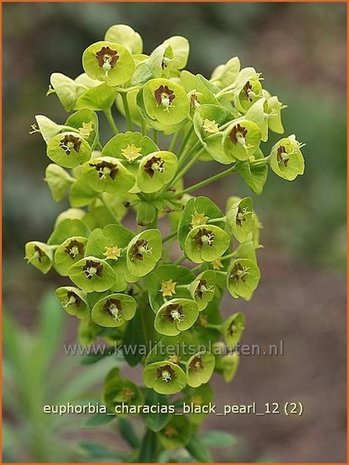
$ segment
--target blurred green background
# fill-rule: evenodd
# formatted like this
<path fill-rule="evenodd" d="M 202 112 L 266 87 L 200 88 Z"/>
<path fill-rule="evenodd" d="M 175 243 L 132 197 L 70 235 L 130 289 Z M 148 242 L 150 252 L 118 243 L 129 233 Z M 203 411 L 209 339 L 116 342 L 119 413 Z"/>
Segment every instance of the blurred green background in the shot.
<path fill-rule="evenodd" d="M 217 385 L 216 390 L 227 400 L 251 401 L 260 396 L 266 401 L 293 395 L 302 397 L 308 408 L 298 421 L 282 418 L 257 420 L 253 418 L 212 419 L 207 423 L 236 432 L 240 439 L 234 457 L 217 456 L 223 460 L 344 461 L 345 441 L 345 285 L 344 266 L 346 257 L 345 200 L 346 172 L 346 113 L 345 109 L 346 5 L 337 3 L 314 4 L 268 3 L 249 4 L 189 3 L 124 4 L 112 3 L 60 4 L 51 3 L 23 4 L 4 4 L 3 38 L 4 148 L 4 290 L 5 308 L 19 324 L 30 329 L 37 325 L 39 299 L 48 285 L 54 286 L 57 281 L 53 273 L 45 277 L 23 262 L 23 247 L 26 240 L 47 240 L 55 217 L 66 206 L 54 204 L 43 180 L 45 167 L 48 163 L 43 142 L 38 135 L 28 136 L 35 114 L 44 114 L 58 122 L 65 121 L 65 113 L 54 96 L 45 97 L 51 72 L 62 72 L 72 77 L 81 73 L 81 53 L 91 43 L 101 39 L 110 24 L 127 23 L 143 35 L 146 54 L 170 35 L 184 35 L 190 40 L 191 52 L 188 69 L 209 76 L 216 66 L 237 54 L 243 66 L 253 66 L 264 75 L 264 86 L 289 107 L 283 112 L 286 135 L 294 133 L 305 144 L 306 173 L 291 184 L 271 174 L 261 197 L 252 196 L 264 227 L 262 239 L 265 249 L 261 252 L 262 284 L 251 304 L 234 305 L 247 311 L 248 327 L 246 342 L 261 342 L 284 338 L 287 350 L 282 360 L 243 359 L 239 377 L 228 387 Z M 233 177 L 206 191 L 222 206 L 227 195 L 252 195 L 239 179 Z M 33 451 L 24 448 L 11 451 L 10 460 L 39 460 Z M 187 177 L 188 185 L 216 168 L 205 162 Z M 74 338 L 74 322 L 66 317 L 67 337 Z M 112 135 L 104 127 L 103 141 Z M 25 421 L 12 418 L 4 406 L 10 422 Z M 234 304 L 227 303 L 227 311 Z M 331 398 L 331 406 L 324 406 Z"/>

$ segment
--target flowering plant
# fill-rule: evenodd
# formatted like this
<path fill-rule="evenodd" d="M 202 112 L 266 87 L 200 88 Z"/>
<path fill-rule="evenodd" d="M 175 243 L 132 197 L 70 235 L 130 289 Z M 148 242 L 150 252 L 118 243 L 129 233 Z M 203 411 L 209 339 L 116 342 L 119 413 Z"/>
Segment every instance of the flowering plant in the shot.
<path fill-rule="evenodd" d="M 83 73 L 74 80 L 60 73 L 52 74 L 48 94 L 55 94 L 69 115 L 65 122 L 58 124 L 43 115 L 37 115 L 33 132 L 40 132 L 47 146 L 47 156 L 52 162 L 46 168 L 45 178 L 55 202 L 68 197 L 70 208 L 60 214 L 46 243 L 35 241 L 27 243 L 25 248 L 26 260 L 45 274 L 52 268 L 68 282 L 56 290 L 57 297 L 66 311 L 80 320 L 79 339 L 82 344 L 91 344 L 99 338 L 122 349 L 124 359 L 131 367 L 142 366 L 144 386 L 129 380 L 117 366 L 105 378 L 102 399 L 110 414 L 107 419 L 125 423 L 125 413 L 116 413 L 121 405 L 174 405 L 180 410 L 184 401 L 198 407 L 188 415 L 176 416 L 166 411 L 151 414 L 143 409 L 145 427 L 143 440 L 139 442 L 130 435 L 125 435 L 132 448 L 130 460 L 156 462 L 163 451 L 186 447 L 193 458 L 203 461 L 210 458 L 197 433 L 205 414 L 199 411 L 199 406 L 211 402 L 213 394 L 209 383 L 213 372 L 221 374 L 226 382 L 232 381 L 239 363 L 239 356 L 234 350 L 244 332 L 245 316 L 238 311 L 225 320 L 220 313 L 221 300 L 226 289 L 234 299 L 250 300 L 261 278 L 256 258 L 261 226 L 250 197 L 229 196 L 224 212 L 208 197 L 191 195 L 197 190 L 234 173 L 240 175 L 254 193 L 261 194 L 269 169 L 282 178 L 291 181 L 304 172 L 304 162 L 300 144 L 293 135 L 281 138 L 266 157 L 261 145 L 268 140 L 269 130 L 281 135 L 284 131 L 281 116 L 284 105 L 262 87 L 261 74 L 251 67 L 241 68 L 237 57 L 217 67 L 209 79 L 185 70 L 189 53 L 189 43 L 184 37 L 176 36 L 166 40 L 149 55 L 143 54 L 142 37 L 129 26 L 116 25 L 109 28 L 103 41 L 92 44 L 82 54 Z M 197 163 L 208 161 L 227 165 L 225 169 L 189 187 L 184 186 L 183 176 Z M 99 134 L 99 114 L 104 114 L 114 134 L 108 141 L 101 141 Z M 183 255 L 174 260 L 171 256 L 171 245 L 176 241 Z M 121 131 L 113 115 L 115 109 L 125 120 L 125 131 Z"/>

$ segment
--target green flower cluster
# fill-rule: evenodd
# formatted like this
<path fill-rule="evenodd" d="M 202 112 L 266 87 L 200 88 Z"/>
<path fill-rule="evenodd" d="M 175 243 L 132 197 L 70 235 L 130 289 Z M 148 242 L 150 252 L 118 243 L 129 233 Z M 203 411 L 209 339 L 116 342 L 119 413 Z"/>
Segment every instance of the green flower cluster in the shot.
<path fill-rule="evenodd" d="M 48 94 L 55 93 L 66 111 L 72 112 L 63 124 L 58 124 L 41 115 L 36 116 L 33 132 L 40 132 L 47 146 L 47 156 L 52 162 L 46 168 L 45 178 L 55 202 L 68 198 L 71 207 L 59 215 L 47 243 L 35 241 L 27 243 L 25 248 L 26 260 L 44 273 L 52 269 L 69 280 L 55 292 L 65 310 L 80 319 L 79 338 L 82 343 L 91 344 L 98 338 L 121 347 L 152 342 L 152 347 L 143 354 L 124 355 L 131 367 L 142 363 L 145 388 L 137 386 L 115 369 L 106 376 L 102 399 L 112 413 L 120 403 L 142 404 L 152 390 L 161 395 L 183 394 L 178 402 L 190 401 L 197 405 L 208 402 L 213 396 L 208 382 L 215 371 L 227 381 L 232 379 L 238 367 L 239 355 L 233 350 L 239 342 L 245 328 L 245 317 L 240 311 L 224 319 L 219 311 L 225 290 L 235 299 L 250 300 L 261 278 L 256 258 L 261 226 L 250 198 L 229 197 L 224 212 L 208 197 L 190 195 L 196 190 L 233 173 L 239 173 L 254 193 L 261 194 L 269 168 L 285 180 L 293 180 L 305 170 L 300 144 L 293 135 L 281 138 L 265 156 L 260 145 L 268 140 L 269 131 L 279 134 L 284 132 L 281 116 L 284 105 L 262 87 L 261 74 L 251 67 L 241 69 L 238 57 L 216 68 L 210 79 L 185 71 L 189 53 L 188 40 L 178 36 L 167 39 L 149 55 L 144 53 L 141 36 L 127 25 L 116 25 L 108 29 L 104 39 L 89 46 L 82 55 L 83 73 L 74 80 L 60 73 L 52 74 Z M 204 415 L 192 414 L 185 417 L 170 418 L 156 431 L 163 448 L 176 448 L 187 444 Z M 187 189 L 183 185 L 183 176 L 196 163 L 210 160 L 229 167 Z M 104 114 L 115 135 L 105 142 L 99 139 L 99 114 Z M 175 261 L 171 259 L 171 242 L 176 239 L 183 256 Z M 120 131 L 111 111 L 124 117 L 125 129 Z M 169 233 L 165 238 L 158 225 L 158 219 Z M 222 351 L 225 344 L 232 350 Z"/>

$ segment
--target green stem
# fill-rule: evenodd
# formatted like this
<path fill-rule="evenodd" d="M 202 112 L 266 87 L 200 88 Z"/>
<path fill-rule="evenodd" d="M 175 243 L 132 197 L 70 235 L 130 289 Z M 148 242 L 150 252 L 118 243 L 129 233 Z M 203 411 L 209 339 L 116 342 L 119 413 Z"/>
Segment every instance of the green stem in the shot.
<path fill-rule="evenodd" d="M 193 126 L 191 126 L 188 131 L 184 138 L 180 147 L 177 154 L 177 156 L 179 159 L 186 146 L 190 137 L 192 134 L 193 130 Z"/>
<path fill-rule="evenodd" d="M 177 231 L 174 231 L 174 232 L 170 234 L 167 236 L 164 237 L 166 238 L 163 238 L 162 242 L 164 243 L 172 239 L 177 235 Z"/>
<path fill-rule="evenodd" d="M 173 136 L 170 143 L 169 148 L 168 150 L 172 152 L 173 152 L 174 149 L 179 135 L 180 133 L 178 130 Z"/>
<path fill-rule="evenodd" d="M 127 98 L 127 94 L 123 92 L 121 92 L 121 96 L 125 112 L 125 114 L 127 122 L 127 126 L 128 130 L 132 131 L 133 129 L 133 127 L 131 119 L 129 107 Z"/>
<path fill-rule="evenodd" d="M 109 212 L 118 224 L 119 224 L 119 220 L 118 218 L 106 201 L 103 196 L 103 194 L 102 193 L 99 197 L 99 198 L 105 207 Z"/>
<path fill-rule="evenodd" d="M 158 144 L 158 131 L 155 129 L 153 129 L 153 138 L 155 143 Z"/>
<path fill-rule="evenodd" d="M 136 460 L 140 463 L 157 463 L 158 455 L 158 443 L 156 433 L 147 428 L 144 436 L 139 453 L 138 460 Z"/>
<path fill-rule="evenodd" d="M 107 120 L 111 128 L 116 135 L 117 133 L 118 135 L 119 131 L 117 127 L 116 124 L 112 115 L 111 108 L 107 108 L 109 109 L 104 110 L 104 113 Z"/>
<path fill-rule="evenodd" d="M 185 261 L 187 257 L 184 255 L 182 255 L 182 256 L 178 258 L 178 259 L 173 262 L 174 264 L 178 265 Z"/>
<path fill-rule="evenodd" d="M 183 194 L 192 192 L 196 190 L 200 189 L 216 181 L 217 181 L 230 174 L 236 172 L 236 168 L 235 165 L 226 170 L 211 177 L 186 188 L 177 194 L 176 197 L 181 197 Z"/>
<path fill-rule="evenodd" d="M 181 161 L 183 162 L 179 164 L 179 165 L 177 173 L 175 177 L 171 182 L 171 185 L 175 185 L 175 184 L 192 166 L 196 162 L 200 155 L 203 149 L 201 146 L 200 142 L 196 143 L 192 148 L 185 156 Z M 189 160 L 188 164 L 186 161 Z M 197 151 L 198 147 L 200 149 Z"/>

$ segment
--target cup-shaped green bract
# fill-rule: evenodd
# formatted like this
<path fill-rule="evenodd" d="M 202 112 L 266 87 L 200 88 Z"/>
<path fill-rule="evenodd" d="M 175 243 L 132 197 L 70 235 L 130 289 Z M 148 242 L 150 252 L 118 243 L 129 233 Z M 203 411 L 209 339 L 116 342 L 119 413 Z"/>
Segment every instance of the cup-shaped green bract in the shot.
<path fill-rule="evenodd" d="M 82 220 L 77 217 L 70 216 L 68 217 L 61 218 L 61 220 L 56 222 L 54 229 L 48 240 L 48 245 L 53 245 L 62 244 L 65 240 L 75 236 L 87 237 L 90 233 L 90 229 Z"/>
<path fill-rule="evenodd" d="M 162 255 L 162 239 L 160 231 L 157 229 L 149 229 L 135 236 L 129 244 L 126 251 L 126 256 L 127 268 L 132 275 L 138 277 L 144 276 L 151 272 L 155 267 Z"/>
<path fill-rule="evenodd" d="M 163 43 L 170 46 L 173 56 L 172 60 L 166 60 L 166 56 L 163 60 L 163 64 L 164 68 L 168 67 L 179 70 L 185 68 L 188 60 L 190 48 L 189 42 L 185 37 L 181 36 L 172 36 L 164 41 Z"/>
<path fill-rule="evenodd" d="M 187 383 L 186 375 L 182 369 L 177 364 L 167 361 L 162 362 L 156 362 L 148 365 L 144 368 L 143 377 L 145 386 L 152 389 L 160 394 L 166 394 L 168 395 L 177 393 L 183 390 Z"/>
<path fill-rule="evenodd" d="M 144 86 L 142 91 L 143 97 L 144 108 L 151 121 L 154 120 L 161 125 L 168 126 L 177 124 L 183 122 L 189 116 L 189 100 L 185 91 L 180 85 L 168 79 L 157 78 L 149 80 Z"/>
<path fill-rule="evenodd" d="M 56 295 L 62 306 L 67 313 L 80 319 L 84 319 L 89 317 L 90 313 L 85 293 L 79 289 L 75 287 L 66 286 L 64 287 L 60 287 L 56 289 Z"/>
<path fill-rule="evenodd" d="M 172 180 L 176 173 L 178 162 L 176 155 L 174 153 L 167 151 L 156 151 L 142 158 L 138 169 L 137 180 L 138 189 L 145 193 L 152 193 L 158 191 Z"/>
<path fill-rule="evenodd" d="M 228 222 L 232 229 L 233 233 L 235 237 L 240 243 L 246 241 L 251 233 L 253 228 L 253 220 L 252 199 L 248 197 L 241 199 L 237 197 L 232 197 L 228 204 L 228 208 L 226 217 Z"/>
<path fill-rule="evenodd" d="M 185 402 L 188 404 L 192 404 L 197 411 L 189 413 L 187 417 L 190 423 L 194 425 L 200 425 L 206 417 L 207 413 L 202 411 L 201 405 L 208 405 L 213 399 L 213 393 L 211 388 L 208 383 L 206 384 L 202 384 L 198 387 L 192 388 L 186 387 L 186 393 Z"/>
<path fill-rule="evenodd" d="M 89 144 L 93 148 L 95 147 L 98 137 L 99 127 L 97 114 L 93 111 L 85 108 L 78 111 L 69 116 L 65 123 L 66 126 L 70 126 L 77 129 L 77 131 L 81 137 L 83 137 Z"/>
<path fill-rule="evenodd" d="M 37 241 L 32 241 L 25 244 L 25 258 L 27 262 L 31 264 L 45 274 L 51 269 L 53 260 L 53 249 L 50 245 Z"/>
<path fill-rule="evenodd" d="M 160 442 L 163 447 L 168 450 L 177 449 L 186 446 L 190 441 L 193 431 L 192 426 L 186 417 L 182 415 L 183 416 L 173 416 L 163 429 L 158 432 L 157 435 Z"/>
<path fill-rule="evenodd" d="M 116 413 L 115 408 L 119 405 L 124 404 L 129 405 L 141 405 L 144 400 L 141 390 L 130 380 L 117 375 L 115 376 L 111 376 L 106 379 L 102 394 L 102 399 L 104 403 L 107 407 L 108 411 L 112 413 Z"/>
<path fill-rule="evenodd" d="M 230 244 L 230 237 L 225 231 L 217 226 L 209 224 L 192 228 L 185 241 L 184 248 L 186 254 L 189 259 L 195 263 L 211 262 L 221 257 L 228 248 Z"/>
<path fill-rule="evenodd" d="M 98 336 L 101 329 L 101 327 L 100 327 L 93 322 L 90 318 L 85 318 L 80 320 L 78 330 L 78 339 L 80 344 L 85 345 L 89 345 L 95 342 Z"/>
<path fill-rule="evenodd" d="M 206 225 L 211 220 L 215 220 L 215 224 L 223 229 L 225 225 L 222 211 L 213 201 L 208 198 L 203 196 L 200 196 L 196 198 L 192 198 L 188 201 L 185 202 L 185 206 L 180 219 L 178 227 L 178 237 L 181 248 L 184 249 L 185 241 L 192 228 L 197 226 Z M 216 221 L 221 217 L 223 221 Z"/>
<path fill-rule="evenodd" d="M 121 85 L 130 80 L 135 68 L 135 64 L 131 54 L 125 46 L 120 44 L 106 41 L 100 41 L 91 45 L 84 51 L 82 60 L 84 69 L 86 73 L 90 78 L 101 81 L 105 81 L 108 86 L 116 86 Z"/>
<path fill-rule="evenodd" d="M 123 165 L 120 161 L 113 157 L 105 156 L 101 157 L 95 158 L 83 166 L 83 180 L 93 189 L 97 192 L 106 192 L 115 195 L 120 195 L 125 193 L 131 189 L 135 182 L 135 178 Z"/>
<path fill-rule="evenodd" d="M 31 134 L 36 132 L 40 132 L 42 136 L 46 143 L 48 143 L 50 139 L 62 131 L 63 128 L 62 125 L 57 124 L 53 121 L 47 117 L 43 115 L 37 115 L 35 116 L 36 124 L 32 125 L 33 131 L 29 133 Z"/>
<path fill-rule="evenodd" d="M 155 329 L 161 334 L 169 336 L 176 336 L 182 331 L 189 329 L 196 321 L 199 313 L 198 306 L 194 300 L 183 298 L 175 298 L 165 303 L 158 311 L 155 318 Z"/>
<path fill-rule="evenodd" d="M 64 276 L 68 276 L 68 271 L 72 265 L 80 260 L 84 257 L 85 253 L 85 246 L 87 242 L 87 238 L 80 236 L 77 236 L 66 239 L 62 244 L 60 244 L 57 248 L 54 255 L 54 266 L 56 270 L 60 275 Z"/>
<path fill-rule="evenodd" d="M 114 25 L 108 28 L 105 35 L 105 41 L 115 43 L 119 43 L 123 45 L 133 54 L 141 54 L 143 50 L 143 43 L 142 38 L 139 33 L 133 30 L 130 26 L 122 24 L 117 24 L 119 25 Z"/>
<path fill-rule="evenodd" d="M 240 61 L 238 57 L 234 57 L 230 59 L 224 64 L 220 65 L 215 68 L 211 76 L 211 80 L 214 84 L 219 86 L 220 88 L 224 88 L 234 83 L 237 77 L 240 70 Z"/>
<path fill-rule="evenodd" d="M 265 106 L 268 116 L 268 125 L 271 130 L 276 133 L 281 134 L 284 132 L 281 116 L 281 110 L 286 107 L 279 101 L 277 96 L 270 96 L 267 100 Z"/>
<path fill-rule="evenodd" d="M 76 101 L 81 91 L 74 80 L 65 75 L 61 73 L 52 73 L 50 79 L 50 88 L 47 94 L 55 92 L 59 100 L 66 111 L 71 111 L 74 107 Z"/>
<path fill-rule="evenodd" d="M 140 132 L 134 132 L 128 131 L 125 133 L 120 133 L 111 138 L 104 146 L 102 152 L 103 156 L 108 156 L 117 158 L 130 165 L 136 165 L 138 168 L 137 162 L 142 159 L 142 157 L 151 153 L 159 150 L 154 141 L 147 136 L 143 136 Z"/>
<path fill-rule="evenodd" d="M 224 337 L 226 343 L 230 349 L 234 348 L 241 338 L 245 328 L 245 317 L 243 313 L 237 312 L 232 315 L 226 320 L 224 322 L 221 327 L 221 331 Z"/>
<path fill-rule="evenodd" d="M 242 160 L 242 161 L 247 160 L 254 154 L 259 147 L 261 140 L 261 132 L 256 123 L 246 119 L 240 119 L 234 121 L 225 131 L 223 139 L 223 145 L 225 153 L 233 159 Z"/>
<path fill-rule="evenodd" d="M 149 302 L 154 312 L 158 311 L 160 307 L 170 299 L 181 297 L 190 298 L 189 290 L 187 287 L 195 278 L 195 274 L 185 267 L 176 265 L 168 264 L 170 265 L 159 265 L 147 278 L 147 287 L 149 299 Z"/>
<path fill-rule="evenodd" d="M 245 119 L 249 120 L 256 123 L 261 132 L 261 141 L 268 141 L 268 129 L 269 115 L 267 112 L 267 106 L 265 98 L 259 98 L 249 109 L 245 115 Z"/>
<path fill-rule="evenodd" d="M 233 354 L 228 354 L 216 360 L 216 366 L 218 366 L 218 370 L 223 376 L 224 382 L 228 383 L 232 381 L 237 371 L 239 365 L 240 359 L 240 355 L 236 352 L 231 353 Z"/>
<path fill-rule="evenodd" d="M 302 175 L 304 172 L 304 159 L 300 149 L 301 145 L 296 139 L 294 135 L 284 138 L 277 142 L 272 149 L 270 159 L 270 166 L 275 173 L 282 178 L 290 181 L 294 180 L 298 175 Z"/>
<path fill-rule="evenodd" d="M 208 304 L 214 297 L 215 293 L 216 277 L 216 273 L 212 270 L 207 270 L 198 275 L 195 280 L 191 283 L 190 287 L 190 291 L 193 298 L 196 302 L 200 311 L 206 308 Z"/>
<path fill-rule="evenodd" d="M 260 271 L 255 261 L 250 259 L 239 258 L 239 259 L 233 261 L 227 271 L 227 288 L 230 294 L 235 298 L 241 297 L 246 300 L 250 300 L 254 291 L 257 287 L 260 279 Z"/>
<path fill-rule="evenodd" d="M 209 352 L 201 352 L 194 355 L 188 360 L 187 365 L 187 370 L 186 370 L 188 385 L 192 387 L 197 387 L 208 382 L 210 379 L 213 373 L 215 365 L 215 357 Z"/>
<path fill-rule="evenodd" d="M 109 86 L 105 83 L 101 84 L 100 81 L 93 81 L 98 83 L 98 85 L 92 88 L 87 89 L 80 95 L 75 104 L 74 108 L 78 110 L 81 109 L 87 109 L 95 111 L 108 110 L 113 104 L 115 100 L 117 94 L 115 88 Z"/>
<path fill-rule="evenodd" d="M 240 91 L 235 93 L 235 97 L 234 102 L 237 109 L 243 113 L 247 112 L 250 108 L 256 101 L 262 97 L 262 86 L 257 74 L 253 75 L 249 79 L 245 81 L 243 85 L 239 85 L 238 88 Z"/>
<path fill-rule="evenodd" d="M 87 292 L 102 292 L 110 289 L 114 284 L 116 277 L 113 268 L 105 261 L 92 256 L 88 256 L 80 260 L 76 263 L 72 265 L 68 272 L 69 277 L 75 285 Z"/>
<path fill-rule="evenodd" d="M 109 224 L 102 229 L 100 228 L 95 228 L 89 236 L 86 248 L 86 254 L 92 256 L 105 260 L 113 268 L 116 278 L 111 290 L 120 291 L 126 289 L 128 282 L 133 282 L 137 280 L 128 272 L 126 264 L 126 256 L 125 249 L 133 237 L 133 233 L 129 230 L 120 225 Z"/>
<path fill-rule="evenodd" d="M 266 182 L 268 173 L 268 165 L 263 161 L 264 155 L 259 148 L 250 159 L 254 161 L 260 160 L 262 163 L 252 164 L 251 165 L 250 160 L 244 161 L 237 161 L 236 166 L 237 170 L 240 174 L 243 179 L 250 188 L 257 194 L 261 194 L 264 186 Z"/>
<path fill-rule="evenodd" d="M 45 173 L 45 180 L 47 183 L 51 192 L 53 199 L 57 202 L 61 201 L 65 196 L 74 180 L 63 168 L 51 162 L 47 167 Z"/>
<path fill-rule="evenodd" d="M 118 293 L 113 293 L 99 300 L 94 306 L 91 313 L 92 320 L 99 325 L 105 327 L 115 327 L 122 326 L 127 321 L 131 320 L 135 314 L 137 305 L 135 299 L 129 295 Z"/>
<path fill-rule="evenodd" d="M 91 158 L 91 148 L 87 141 L 75 132 L 63 132 L 50 139 L 47 146 L 47 156 L 53 161 L 59 165 L 66 168 L 73 168 L 86 162 Z"/>
<path fill-rule="evenodd" d="M 218 105 L 204 104 L 197 108 L 193 117 L 193 123 L 196 134 L 205 149 L 212 157 L 216 161 L 223 164 L 229 164 L 236 160 L 229 151 L 226 151 L 223 145 L 223 138 L 224 134 L 220 129 L 234 119 L 234 116 L 230 110 Z"/>

